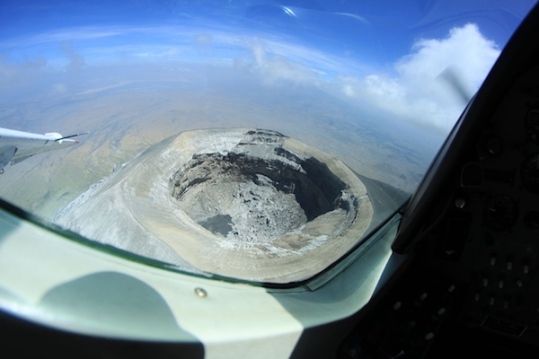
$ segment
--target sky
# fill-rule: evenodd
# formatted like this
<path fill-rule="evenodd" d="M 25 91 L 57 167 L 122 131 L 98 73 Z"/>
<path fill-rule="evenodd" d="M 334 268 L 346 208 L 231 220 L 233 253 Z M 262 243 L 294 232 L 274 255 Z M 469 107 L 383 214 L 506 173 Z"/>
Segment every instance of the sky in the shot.
<path fill-rule="evenodd" d="M 472 0 L 440 1 L 421 0 L 407 1 L 309 1 L 305 0 L 275 1 L 164 1 L 145 0 L 123 1 L 21 1 L 5 0 L 0 3 L 0 93 L 6 101 L 23 96 L 26 90 L 33 88 L 51 94 L 69 91 L 67 81 L 51 81 L 51 76 L 76 79 L 82 71 L 110 65 L 208 63 L 252 74 L 265 86 L 288 85 L 315 86 L 334 96 L 354 101 L 361 106 L 377 107 L 397 118 L 442 133 L 447 133 L 458 118 L 465 103 L 444 75 L 449 72 L 471 96 L 477 90 L 513 32 L 535 1 Z"/>

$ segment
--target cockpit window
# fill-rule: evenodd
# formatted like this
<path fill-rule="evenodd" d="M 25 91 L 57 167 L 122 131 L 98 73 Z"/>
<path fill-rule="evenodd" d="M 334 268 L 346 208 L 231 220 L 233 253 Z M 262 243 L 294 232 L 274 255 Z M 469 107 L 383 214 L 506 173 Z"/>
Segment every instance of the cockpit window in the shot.
<path fill-rule="evenodd" d="M 534 2 L 478 1 L 434 2 L 342 1 L 257 1 L 147 1 L 131 3 L 96 1 L 4 1 L 0 6 L 0 197 L 46 221 L 96 241 L 169 264 L 183 271 L 268 283 L 300 282 L 316 275 L 344 257 L 403 207 L 421 180 L 432 159 L 467 104 L 485 78 L 509 38 Z"/>

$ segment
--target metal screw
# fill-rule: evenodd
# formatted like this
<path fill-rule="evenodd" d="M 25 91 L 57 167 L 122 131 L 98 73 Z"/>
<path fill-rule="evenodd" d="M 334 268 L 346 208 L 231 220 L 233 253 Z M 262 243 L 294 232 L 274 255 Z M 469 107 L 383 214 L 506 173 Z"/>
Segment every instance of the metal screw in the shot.
<path fill-rule="evenodd" d="M 207 291 L 205 289 L 198 287 L 197 286 L 194 290 L 195 293 L 198 297 L 203 298 L 207 297 L 208 295 Z"/>

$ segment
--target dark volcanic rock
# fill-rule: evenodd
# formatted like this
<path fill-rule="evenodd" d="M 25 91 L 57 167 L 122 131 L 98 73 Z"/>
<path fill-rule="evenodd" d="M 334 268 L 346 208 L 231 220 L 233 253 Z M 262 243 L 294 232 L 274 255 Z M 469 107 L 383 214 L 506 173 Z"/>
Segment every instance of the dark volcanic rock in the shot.
<path fill-rule="evenodd" d="M 325 164 L 311 157 L 303 160 L 287 151 L 283 151 L 290 155 L 286 158 L 293 160 L 296 167 L 279 160 L 268 160 L 240 153 L 231 152 L 225 155 L 217 153 L 203 154 L 195 154 L 185 169 L 177 170 L 172 179 L 172 196 L 177 199 L 181 199 L 185 192 L 196 186 L 205 184 L 209 181 L 217 182 L 222 181 L 252 182 L 257 185 L 263 185 L 258 178 L 259 174 L 270 179 L 271 183 L 277 190 L 287 194 L 294 194 L 296 200 L 303 210 L 309 221 L 333 209 L 340 203 L 339 199 L 342 192 L 347 185 L 331 172 Z M 276 151 L 279 155 L 283 152 Z M 303 170 L 298 170 L 298 165 Z"/>

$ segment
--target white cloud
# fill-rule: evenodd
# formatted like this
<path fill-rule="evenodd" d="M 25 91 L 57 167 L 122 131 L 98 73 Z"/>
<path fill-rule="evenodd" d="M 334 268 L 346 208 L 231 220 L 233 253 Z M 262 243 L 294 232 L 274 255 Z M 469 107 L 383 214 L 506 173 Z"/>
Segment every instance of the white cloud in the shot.
<path fill-rule="evenodd" d="M 61 53 L 67 58 L 68 62 L 66 69 L 69 70 L 77 70 L 83 68 L 86 64 L 83 56 L 76 52 L 73 47 L 71 42 L 64 42 L 60 43 Z"/>
<path fill-rule="evenodd" d="M 499 54 L 499 50 L 494 43 L 484 38 L 475 24 L 469 24 L 462 27 L 453 28 L 445 39 L 422 39 L 416 42 L 408 55 L 396 62 L 391 73 L 374 70 L 372 66 L 314 48 L 296 43 L 293 39 L 265 34 L 246 34 L 234 31 L 227 27 L 215 27 L 191 28 L 187 26 L 173 27 L 166 26 L 150 28 L 133 27 L 87 28 L 65 30 L 18 40 L 28 49 L 28 56 L 38 54 L 44 58 L 35 67 L 27 63 L 18 65 L 0 60 L 0 79 L 6 83 L 17 74 L 23 73 L 30 79 L 36 77 L 36 73 L 58 69 L 80 69 L 118 61 L 119 55 L 122 61 L 147 61 L 152 64 L 158 61 L 198 61 L 225 58 L 238 69 L 246 70 L 258 76 L 266 84 L 278 83 L 317 86 L 331 90 L 336 86 L 342 94 L 366 106 L 372 106 L 391 111 L 395 116 L 446 131 L 454 124 L 464 106 L 456 91 L 439 75 L 449 67 L 456 73 L 469 93 L 473 93 L 480 85 Z M 0 50 L 14 58 L 20 57 L 20 51 L 13 47 L 16 42 L 0 42 Z M 109 43 L 106 38 L 116 38 Z M 61 57 L 57 55 L 59 44 Z M 339 73 L 344 73 L 339 77 L 333 77 Z M 76 44 L 77 52 L 71 44 Z"/>
<path fill-rule="evenodd" d="M 341 89 L 345 95 L 359 99 L 390 111 L 399 117 L 446 131 L 452 127 L 465 106 L 456 89 L 439 75 L 449 68 L 457 75 L 467 93 L 473 94 L 480 86 L 500 53 L 496 45 L 483 37 L 476 25 L 468 24 L 462 27 L 453 28 L 445 39 L 422 39 L 415 43 L 410 54 L 400 59 L 394 66 L 395 75 L 370 74 L 364 77 L 340 77 Z"/>
<path fill-rule="evenodd" d="M 290 82 L 295 84 L 312 85 L 317 85 L 319 73 L 307 66 L 299 62 L 294 61 L 284 56 L 272 53 L 268 50 L 267 45 L 260 40 L 256 39 L 249 46 L 253 58 L 252 62 L 247 64 L 250 70 L 258 74 L 264 83 L 269 84 L 284 82 Z"/>

